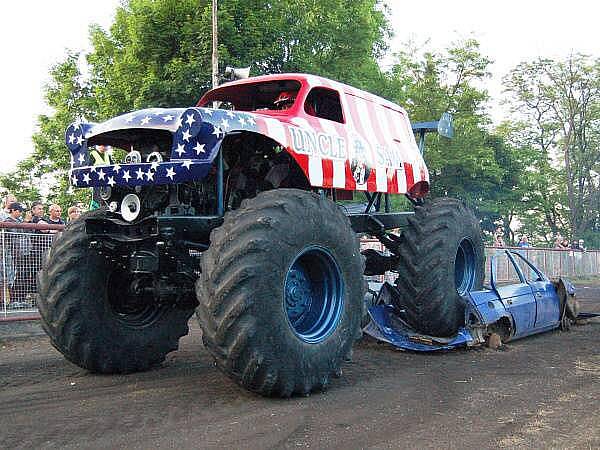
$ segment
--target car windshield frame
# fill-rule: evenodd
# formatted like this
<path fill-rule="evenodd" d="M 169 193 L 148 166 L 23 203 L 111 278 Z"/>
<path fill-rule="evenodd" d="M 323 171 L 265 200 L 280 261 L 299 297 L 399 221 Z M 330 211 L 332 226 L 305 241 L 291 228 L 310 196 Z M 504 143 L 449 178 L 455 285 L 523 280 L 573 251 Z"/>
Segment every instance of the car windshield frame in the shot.
<path fill-rule="evenodd" d="M 303 91 L 303 85 L 301 81 L 296 79 L 283 79 L 279 80 L 259 81 L 252 83 L 228 84 L 214 89 L 205 94 L 196 105 L 202 107 L 211 107 L 213 102 L 229 103 L 231 107 L 223 109 L 231 109 L 236 111 L 255 112 L 261 112 L 265 111 L 272 112 L 289 111 L 295 109 L 299 103 L 301 95 Z M 293 103 L 288 107 L 282 110 L 275 107 L 275 101 L 281 93 L 288 91 L 295 92 L 295 98 Z"/>

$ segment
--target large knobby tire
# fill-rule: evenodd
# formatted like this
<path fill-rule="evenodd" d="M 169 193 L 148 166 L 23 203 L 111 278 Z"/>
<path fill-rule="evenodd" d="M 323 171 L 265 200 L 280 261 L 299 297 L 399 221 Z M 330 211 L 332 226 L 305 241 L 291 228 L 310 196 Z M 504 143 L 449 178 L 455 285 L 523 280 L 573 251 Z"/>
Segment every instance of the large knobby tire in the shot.
<path fill-rule="evenodd" d="M 360 324 L 364 291 L 363 273 L 364 265 L 357 236 L 352 230 L 348 219 L 334 203 L 315 194 L 295 189 L 280 189 L 260 193 L 257 197 L 243 201 L 239 209 L 226 214 L 224 224 L 211 233 L 211 245 L 202 258 L 202 274 L 196 285 L 199 306 L 197 312 L 205 346 L 214 357 L 218 366 L 240 385 L 261 395 L 287 397 L 295 393 L 304 394 L 326 387 L 332 375 L 339 375 L 355 340 L 360 337 Z"/>
<path fill-rule="evenodd" d="M 459 327 L 464 324 L 464 303 L 461 296 L 472 290 L 482 289 L 484 274 L 484 247 L 478 222 L 471 210 L 458 200 L 449 198 L 439 198 L 416 207 L 415 215 L 408 219 L 408 225 L 402 234 L 396 285 L 400 293 L 403 305 L 402 317 L 413 327 L 421 333 L 436 336 L 450 336 L 456 333 Z"/>
<path fill-rule="evenodd" d="M 85 217 L 101 217 L 105 212 L 100 209 L 86 214 L 66 227 L 65 231 L 56 237 L 47 255 L 42 269 L 38 275 L 38 304 L 43 328 L 50 337 L 52 345 L 74 364 L 94 372 L 105 373 L 129 373 L 148 369 L 162 362 L 168 353 L 178 348 L 179 337 L 188 334 L 188 321 L 195 308 L 180 309 L 171 305 L 158 305 L 149 303 L 147 307 L 130 308 L 125 312 L 114 307 L 121 300 L 126 300 L 123 286 L 114 283 L 122 277 L 116 265 L 89 248 L 90 239 L 85 231 Z"/>

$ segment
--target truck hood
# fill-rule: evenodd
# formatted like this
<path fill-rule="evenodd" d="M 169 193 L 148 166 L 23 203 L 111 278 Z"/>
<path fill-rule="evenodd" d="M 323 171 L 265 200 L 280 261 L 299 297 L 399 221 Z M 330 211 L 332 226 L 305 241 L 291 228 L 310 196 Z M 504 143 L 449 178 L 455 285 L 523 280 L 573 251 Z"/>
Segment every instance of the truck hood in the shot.
<path fill-rule="evenodd" d="M 226 134 L 231 131 L 258 131 L 259 127 L 255 114 L 194 107 L 195 108 L 153 108 L 136 111 L 113 118 L 101 123 L 91 123 L 77 122 L 69 126 L 66 132 L 65 139 L 71 155 L 71 184 L 77 187 L 159 184 L 177 183 L 193 180 L 200 180 L 206 176 Z M 169 157 L 159 161 L 148 161 L 142 154 L 142 160 L 131 163 L 117 162 L 113 164 L 95 165 L 91 154 L 92 147 L 101 144 L 122 148 L 128 151 L 141 143 L 156 143 L 163 151 L 170 148 Z"/>
<path fill-rule="evenodd" d="M 113 130 L 126 129 L 160 129 L 175 132 L 180 124 L 181 117 L 186 108 L 152 108 L 150 109 L 144 109 L 121 115 L 100 123 L 91 123 L 85 124 L 86 128 L 84 136 L 87 140 L 96 136 Z"/>

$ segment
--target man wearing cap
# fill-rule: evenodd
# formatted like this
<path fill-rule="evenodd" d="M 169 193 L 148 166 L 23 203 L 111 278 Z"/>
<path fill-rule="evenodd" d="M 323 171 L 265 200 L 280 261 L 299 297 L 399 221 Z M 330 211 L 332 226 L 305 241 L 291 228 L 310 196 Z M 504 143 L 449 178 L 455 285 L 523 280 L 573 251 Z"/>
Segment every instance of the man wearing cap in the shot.
<path fill-rule="evenodd" d="M 5 283 L 4 287 L 8 287 L 8 293 L 11 303 L 14 305 L 20 304 L 22 300 L 23 289 L 22 274 L 19 273 L 22 271 L 22 256 L 29 255 L 30 246 L 30 242 L 27 236 L 23 234 L 24 230 L 17 228 L 8 228 L 6 236 L 7 248 L 4 249 L 4 257 L 6 266 L 3 268 L 6 273 Z M 8 205 L 8 212 L 9 216 L 4 220 L 4 223 L 22 223 L 22 217 L 24 209 L 22 205 L 16 201 Z"/>
<path fill-rule="evenodd" d="M 22 205 L 18 202 L 14 202 L 8 205 L 8 217 L 3 222 L 22 223 L 23 219 L 22 217 L 24 209 Z M 8 231 L 19 232 L 19 229 L 8 229 Z"/>

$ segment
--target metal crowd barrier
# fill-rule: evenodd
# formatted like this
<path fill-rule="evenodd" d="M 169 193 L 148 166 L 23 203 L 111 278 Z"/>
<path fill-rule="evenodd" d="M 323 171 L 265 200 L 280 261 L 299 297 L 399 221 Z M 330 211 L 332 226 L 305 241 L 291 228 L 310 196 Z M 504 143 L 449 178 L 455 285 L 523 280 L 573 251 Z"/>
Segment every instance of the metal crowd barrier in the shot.
<path fill-rule="evenodd" d="M 5 318 L 22 313 L 36 313 L 36 276 L 41 267 L 44 255 L 49 248 L 56 233 L 65 227 L 59 225 L 17 224 L 4 222 L 0 224 L 0 316 Z M 516 248 L 519 252 L 552 278 L 561 276 L 574 278 L 600 276 L 600 251 L 575 252 L 577 251 L 540 248 Z M 361 239 L 361 249 L 372 248 L 383 251 L 381 243 L 375 239 Z M 383 276 L 367 277 L 367 280 L 380 282 L 387 281 L 393 283 L 397 276 L 392 271 Z M 489 279 L 490 264 L 488 259 L 501 248 L 486 247 L 486 279 Z M 509 270 L 498 265 L 497 270 L 499 281 L 509 281 Z M 502 280 L 504 273 L 506 280 Z"/>
<path fill-rule="evenodd" d="M 42 265 L 43 257 L 50 247 L 53 237 L 65 227 L 61 225 L 35 224 L 21 224 L 2 222 L 0 228 L 0 316 L 8 317 L 14 315 L 37 312 L 36 295 L 36 276 Z"/>

